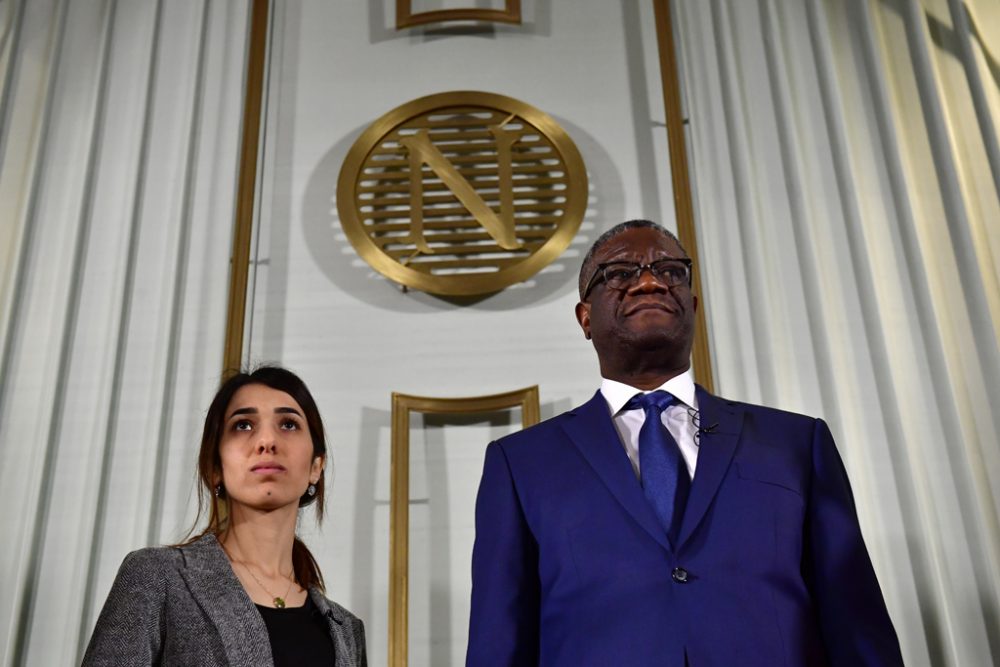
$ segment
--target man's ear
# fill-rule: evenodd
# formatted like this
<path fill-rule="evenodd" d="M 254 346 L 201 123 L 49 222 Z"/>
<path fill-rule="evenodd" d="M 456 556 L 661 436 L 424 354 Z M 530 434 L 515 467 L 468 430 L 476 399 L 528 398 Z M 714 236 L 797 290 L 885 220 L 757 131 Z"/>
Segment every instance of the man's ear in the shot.
<path fill-rule="evenodd" d="M 697 296 L 696 295 L 692 295 L 693 303 L 693 312 L 697 312 L 699 301 Z"/>
<path fill-rule="evenodd" d="M 576 306 L 575 311 L 576 317 L 586 339 L 591 340 L 590 327 L 590 303 L 579 302 Z"/>

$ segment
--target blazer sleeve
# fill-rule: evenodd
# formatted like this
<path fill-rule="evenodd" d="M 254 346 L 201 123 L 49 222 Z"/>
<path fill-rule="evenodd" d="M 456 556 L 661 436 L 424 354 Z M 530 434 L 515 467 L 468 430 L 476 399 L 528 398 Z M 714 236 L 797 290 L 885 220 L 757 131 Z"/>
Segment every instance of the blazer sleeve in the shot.
<path fill-rule="evenodd" d="M 353 628 L 358 654 L 358 667 L 367 667 L 367 655 L 365 631 L 363 623 L 360 619 L 355 619 Z"/>
<path fill-rule="evenodd" d="M 898 639 L 888 613 L 861 531 L 847 474 L 828 427 L 822 420 L 816 420 L 812 446 L 812 478 L 810 486 L 804 568 L 805 577 L 811 588 L 829 661 L 832 667 L 890 667 L 903 665 Z"/>
<path fill-rule="evenodd" d="M 140 550 L 129 554 L 123 561 L 97 622 L 82 663 L 86 666 L 138 666 L 159 664 L 164 632 L 165 581 L 162 562 L 154 556 L 152 550 Z"/>
<path fill-rule="evenodd" d="M 506 666 L 523 666 L 537 664 L 539 651 L 539 619 L 540 591 L 537 544 L 527 524 L 506 454 L 501 444 L 494 442 L 488 447 L 476 505 L 476 533 L 472 561 L 472 594 L 467 667 Z"/>

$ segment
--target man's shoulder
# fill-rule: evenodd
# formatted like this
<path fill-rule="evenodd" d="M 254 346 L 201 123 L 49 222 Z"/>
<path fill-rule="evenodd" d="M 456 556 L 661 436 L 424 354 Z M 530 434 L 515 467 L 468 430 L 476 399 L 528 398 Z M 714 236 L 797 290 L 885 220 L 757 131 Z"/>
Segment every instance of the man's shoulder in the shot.
<path fill-rule="evenodd" d="M 767 433 L 773 435 L 787 435 L 791 437 L 805 436 L 812 433 L 822 419 L 801 413 L 753 403 L 730 399 L 703 393 L 701 399 L 700 411 L 705 415 L 706 407 L 712 418 L 718 417 L 721 412 L 727 412 L 733 415 L 740 415 L 743 429 L 747 430 Z M 707 406 L 706 403 L 715 405 Z"/>
<path fill-rule="evenodd" d="M 598 409 L 607 409 L 598 393 L 591 399 L 571 409 L 516 432 L 503 437 L 496 441 L 504 447 L 537 446 L 538 442 L 551 442 L 556 439 L 560 439 L 565 435 L 564 426 L 574 419 L 582 412 Z M 601 402 L 595 405 L 595 401 Z"/>
<path fill-rule="evenodd" d="M 716 397 L 719 400 L 734 408 L 749 414 L 756 415 L 762 418 L 792 421 L 815 421 L 816 417 L 810 416 L 805 414 L 764 405 Z"/>
<path fill-rule="evenodd" d="M 530 442 L 548 439 L 557 432 L 562 431 L 562 426 L 571 416 L 574 410 L 570 410 L 557 415 L 498 439 L 497 442 L 501 443 L 506 446 L 511 445 L 516 445 L 522 442 Z"/>

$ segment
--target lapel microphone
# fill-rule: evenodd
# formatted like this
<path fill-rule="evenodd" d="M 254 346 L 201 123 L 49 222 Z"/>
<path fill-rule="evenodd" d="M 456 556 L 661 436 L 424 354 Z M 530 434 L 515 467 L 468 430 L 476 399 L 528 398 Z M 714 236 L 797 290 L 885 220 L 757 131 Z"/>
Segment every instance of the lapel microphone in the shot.
<path fill-rule="evenodd" d="M 698 429 L 699 434 L 712 434 L 719 425 L 718 422 L 712 424 Z"/>

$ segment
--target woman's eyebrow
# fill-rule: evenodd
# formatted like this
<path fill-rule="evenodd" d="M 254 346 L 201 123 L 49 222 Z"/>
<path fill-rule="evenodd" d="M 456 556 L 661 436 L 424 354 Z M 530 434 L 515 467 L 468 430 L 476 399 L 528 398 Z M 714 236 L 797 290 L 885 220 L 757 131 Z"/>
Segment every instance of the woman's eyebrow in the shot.
<path fill-rule="evenodd" d="M 246 407 L 242 408 L 239 408 L 235 410 L 229 415 L 228 420 L 237 415 L 250 414 L 258 414 L 258 409 L 254 407 Z"/>
<path fill-rule="evenodd" d="M 274 410 L 275 413 L 280 413 L 293 414 L 302 417 L 300 412 L 294 408 L 290 407 L 279 407 Z"/>

